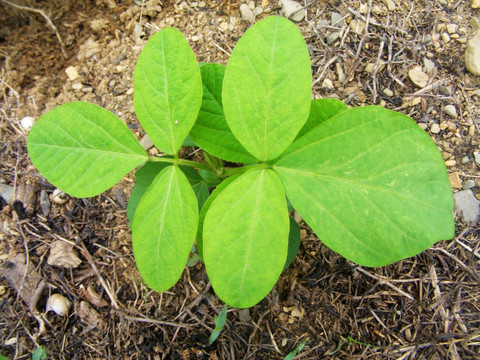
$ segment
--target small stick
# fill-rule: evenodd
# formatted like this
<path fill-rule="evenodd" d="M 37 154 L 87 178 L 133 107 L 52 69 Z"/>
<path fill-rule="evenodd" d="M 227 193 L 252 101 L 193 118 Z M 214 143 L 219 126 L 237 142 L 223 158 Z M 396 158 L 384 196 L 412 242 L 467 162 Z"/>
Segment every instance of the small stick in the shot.
<path fill-rule="evenodd" d="M 85 245 L 81 239 L 79 239 L 80 247 L 85 257 L 92 267 L 100 282 L 110 299 L 115 309 L 120 309 L 120 308 L 112 291 L 101 275 Z"/>
<path fill-rule="evenodd" d="M 413 301 L 414 300 L 413 296 L 410 295 L 406 293 L 388 281 L 368 272 L 362 268 L 358 267 L 355 269 L 366 275 L 376 280 L 381 284 L 387 285 L 387 286 L 396 291 L 400 294 L 404 296 Z"/>

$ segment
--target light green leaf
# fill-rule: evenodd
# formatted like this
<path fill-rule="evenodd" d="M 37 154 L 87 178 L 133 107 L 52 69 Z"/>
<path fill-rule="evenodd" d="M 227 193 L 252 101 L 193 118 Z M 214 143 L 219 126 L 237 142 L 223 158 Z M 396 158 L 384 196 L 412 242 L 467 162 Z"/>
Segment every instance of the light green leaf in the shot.
<path fill-rule="evenodd" d="M 228 126 L 223 112 L 221 95 L 222 93 L 222 86 L 225 70 L 224 65 L 213 63 L 205 64 L 200 67 L 203 85 L 203 98 L 201 108 L 197 120 L 190 133 L 192 140 L 199 145 L 202 149 L 215 156 L 231 162 L 250 163 L 256 162 L 256 160 L 239 142 L 235 137 Z"/>
<path fill-rule="evenodd" d="M 288 147 L 307 120 L 310 109 L 311 87 L 311 71 L 309 53 L 301 33 L 293 23 L 283 17 L 271 16 L 260 21 L 248 29 L 234 48 L 226 69 L 223 86 L 223 106 L 227 122 L 234 135 L 247 150 L 259 160 L 264 161 L 271 160 L 277 157 Z"/>
<path fill-rule="evenodd" d="M 134 100 L 135 110 L 139 120 L 152 141 L 159 150 L 171 155 L 176 154 L 189 133 L 196 119 L 201 104 L 202 94 L 202 86 L 200 72 L 195 57 L 188 43 L 180 32 L 173 28 L 166 28 L 155 34 L 148 42 L 139 57 L 134 73 Z"/>
<path fill-rule="evenodd" d="M 236 179 L 240 175 L 235 175 L 226 179 L 218 185 L 215 189 L 210 195 L 204 204 L 200 212 L 199 219 L 199 224 L 197 232 L 196 242 L 197 246 L 197 250 L 201 258 L 203 259 L 203 230 L 204 220 L 209 209 L 212 203 L 216 198 L 232 181 Z"/>
<path fill-rule="evenodd" d="M 270 170 L 252 169 L 241 175 L 226 187 L 211 204 L 205 217 L 203 235 L 203 254 L 207 272 L 213 288 L 220 299 L 231 306 L 243 308 L 255 305 L 271 290 L 282 271 L 287 256 L 289 223 L 285 196 L 279 178 Z"/>
<path fill-rule="evenodd" d="M 293 261 L 297 255 L 300 246 L 301 240 L 300 232 L 300 228 L 297 222 L 293 218 L 289 217 L 289 221 L 290 225 L 288 243 L 288 251 L 286 260 L 282 271 L 286 270 L 290 265 Z"/>
<path fill-rule="evenodd" d="M 349 109 L 348 106 L 339 100 L 332 98 L 325 98 L 321 99 L 316 99 L 311 101 L 310 113 L 307 121 L 298 134 L 297 139 L 304 135 L 311 130 L 322 123 L 336 115 L 340 113 Z"/>
<path fill-rule="evenodd" d="M 35 351 L 32 354 L 32 360 L 45 360 L 47 356 L 47 352 L 45 348 L 42 346 L 38 347 L 37 347 Z"/>
<path fill-rule="evenodd" d="M 224 305 L 219 315 L 218 316 L 214 316 L 215 328 L 211 335 L 209 339 L 209 344 L 212 344 L 218 337 L 224 326 L 226 322 L 227 312 L 227 305 Z"/>
<path fill-rule="evenodd" d="M 455 232 L 452 213 L 453 199 L 443 158 L 432 140 L 407 116 L 375 106 L 348 110 L 317 127 L 295 142 L 278 161 L 274 168 L 281 179 L 288 197 L 296 209 L 326 246 L 358 264 L 372 267 L 386 265 L 417 254 L 437 241 L 451 238 Z"/>
<path fill-rule="evenodd" d="M 194 241 L 198 220 L 198 210 L 196 197 L 187 179 L 181 170 L 175 166 L 169 166 L 162 170 L 156 177 L 153 182 L 144 194 L 136 210 L 132 226 L 132 239 L 134 254 L 137 266 L 142 277 L 148 286 L 159 292 L 167 290 L 177 282 L 184 268 Z"/>
<path fill-rule="evenodd" d="M 50 111 L 41 117 L 30 131 L 27 144 L 29 155 L 36 168 L 54 185 L 69 194 L 76 197 L 88 197 L 95 196 L 113 186 L 127 173 L 148 160 L 148 155 L 125 124 L 112 113 L 96 105 L 82 102 L 72 102 L 60 106 Z"/>

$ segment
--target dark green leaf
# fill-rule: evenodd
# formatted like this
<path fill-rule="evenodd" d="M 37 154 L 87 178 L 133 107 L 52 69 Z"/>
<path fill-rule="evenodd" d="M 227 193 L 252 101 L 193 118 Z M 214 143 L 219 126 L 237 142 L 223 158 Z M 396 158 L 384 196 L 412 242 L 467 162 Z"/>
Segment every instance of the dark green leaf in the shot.
<path fill-rule="evenodd" d="M 202 77 L 203 87 L 203 98 L 201 108 L 197 120 L 190 133 L 191 138 L 204 150 L 213 155 L 232 162 L 249 163 L 256 162 L 256 159 L 250 154 L 244 148 L 235 137 L 228 126 L 223 112 L 221 95 L 222 93 L 222 86 L 225 70 L 225 66 L 218 64 L 213 63 L 203 65 L 200 69 Z"/>
<path fill-rule="evenodd" d="M 289 219 L 290 223 L 289 237 L 288 242 L 288 251 L 286 261 L 284 266 L 283 271 L 287 269 L 289 265 L 293 262 L 298 252 L 301 243 L 300 228 L 298 224 L 294 219 L 290 217 Z"/>

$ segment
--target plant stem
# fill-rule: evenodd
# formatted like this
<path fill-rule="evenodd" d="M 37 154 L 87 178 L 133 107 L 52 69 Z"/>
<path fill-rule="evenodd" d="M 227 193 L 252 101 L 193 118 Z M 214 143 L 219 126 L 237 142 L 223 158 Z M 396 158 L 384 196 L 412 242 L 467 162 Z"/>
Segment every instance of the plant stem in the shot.
<path fill-rule="evenodd" d="M 214 173 L 208 166 L 202 163 L 194 161 L 182 159 L 175 158 L 171 158 L 162 156 L 160 157 L 151 157 L 150 156 L 149 161 L 156 162 L 165 162 L 175 164 L 203 169 L 211 172 Z"/>
<path fill-rule="evenodd" d="M 260 168 L 268 168 L 268 165 L 266 164 L 255 164 L 253 165 L 249 165 L 241 167 L 233 168 L 226 169 L 223 174 L 227 177 L 236 174 L 240 174 L 245 172 L 251 169 Z"/>

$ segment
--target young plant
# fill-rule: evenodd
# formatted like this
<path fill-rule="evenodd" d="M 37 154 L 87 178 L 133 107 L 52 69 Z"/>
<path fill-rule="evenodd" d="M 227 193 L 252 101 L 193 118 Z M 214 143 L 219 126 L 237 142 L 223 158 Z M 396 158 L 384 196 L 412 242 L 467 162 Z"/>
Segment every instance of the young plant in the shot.
<path fill-rule="evenodd" d="M 301 33 L 292 22 L 272 15 L 253 25 L 237 43 L 226 68 L 218 64 L 198 64 L 186 40 L 178 30 L 166 27 L 151 38 L 140 55 L 134 73 L 134 105 L 139 121 L 157 148 L 166 155 L 150 158 L 128 128 L 113 114 L 95 105 L 79 102 L 64 104 L 42 116 L 28 135 L 28 151 L 35 166 L 53 184 L 72 196 L 81 197 L 95 196 L 112 186 L 130 171 L 144 164 L 136 174 L 137 182 L 127 210 L 131 221 L 133 249 L 139 271 L 148 286 L 158 291 L 167 290 L 177 282 L 184 268 L 195 240 L 212 285 L 220 299 L 232 307 L 251 307 L 266 296 L 295 255 L 300 241 L 298 224 L 289 216 L 289 203 L 298 211 L 325 245 L 357 264 L 373 267 L 386 265 L 417 254 L 439 241 L 453 237 L 452 195 L 443 159 L 433 141 L 407 116 L 376 106 L 370 106 L 350 109 L 338 100 L 330 99 L 311 100 L 311 72 L 309 54 Z M 205 163 L 178 158 L 178 152 L 187 137 L 203 149 Z M 222 160 L 245 165 L 225 168 Z"/>

